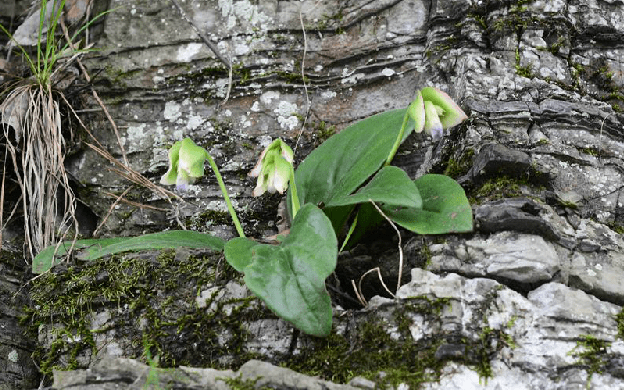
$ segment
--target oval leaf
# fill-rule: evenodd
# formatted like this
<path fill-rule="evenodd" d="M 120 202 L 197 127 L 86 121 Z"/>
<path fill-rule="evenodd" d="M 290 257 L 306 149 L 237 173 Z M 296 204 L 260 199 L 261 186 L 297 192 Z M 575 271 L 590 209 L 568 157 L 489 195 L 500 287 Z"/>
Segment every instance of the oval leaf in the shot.
<path fill-rule="evenodd" d="M 339 133 L 331 137 L 308 155 L 298 168 L 295 175 L 299 199 L 301 204 L 311 203 L 315 205 L 322 203 L 329 204 L 333 201 L 351 194 L 379 169 L 386 159 L 399 133 L 407 109 L 398 109 L 381 113 L 362 120 L 348 127 Z M 414 129 L 414 122 L 410 118 L 403 139 Z"/>
<path fill-rule="evenodd" d="M 394 221 L 405 228 L 420 234 L 440 234 L 470 232 L 473 228 L 471 207 L 463 189 L 457 182 L 448 176 L 435 174 L 427 174 L 414 181 L 422 198 L 422 209 L 414 208 L 406 208 L 390 206 L 381 206 L 385 214 Z"/>
<path fill-rule="evenodd" d="M 76 241 L 74 248 L 78 250 L 76 257 L 82 260 L 94 260 L 105 256 L 128 251 L 151 250 L 182 247 L 211 249 L 221 251 L 225 245 L 222 239 L 198 232 L 185 230 L 176 230 L 154 233 L 136 237 L 120 237 L 104 239 L 88 239 Z M 42 273 L 51 268 L 54 263 L 54 256 L 55 246 L 50 246 L 38 254 L 33 260 L 32 267 L 33 273 Z M 59 246 L 56 256 L 63 256 L 71 246 L 71 241 L 66 241 Z"/>
<path fill-rule="evenodd" d="M 402 169 L 392 166 L 386 166 L 379 171 L 371 180 L 367 185 L 354 194 L 338 198 L 330 202 L 327 206 L 337 206 L 350 205 L 367 202 L 370 200 L 383 203 L 387 205 L 402 206 L 416 208 L 420 208 L 422 205 L 421 197 L 415 184 Z"/>
<path fill-rule="evenodd" d="M 332 318 L 331 300 L 325 288 L 325 279 L 335 270 L 337 255 L 337 241 L 331 223 L 321 210 L 308 203 L 300 209 L 295 218 L 288 237 L 279 245 L 258 244 L 251 248 L 252 256 L 251 264 L 244 268 L 244 279 L 250 290 L 263 300 L 272 311 L 305 333 L 317 336 L 327 336 L 331 330 Z"/>

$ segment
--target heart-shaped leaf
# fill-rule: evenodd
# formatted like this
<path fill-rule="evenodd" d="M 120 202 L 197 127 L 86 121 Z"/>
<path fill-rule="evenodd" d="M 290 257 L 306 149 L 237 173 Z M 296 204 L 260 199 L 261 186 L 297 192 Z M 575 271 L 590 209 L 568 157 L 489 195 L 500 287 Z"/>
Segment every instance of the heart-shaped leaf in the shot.
<path fill-rule="evenodd" d="M 402 169 L 392 166 L 386 166 L 379 171 L 371 180 L 367 185 L 354 194 L 340 197 L 331 201 L 327 206 L 337 206 L 350 205 L 367 202 L 370 200 L 383 203 L 387 205 L 402 206 L 414 208 L 420 208 L 422 205 L 421 197 L 415 184 Z"/>
<path fill-rule="evenodd" d="M 435 174 L 427 174 L 414 181 L 422 198 L 422 208 L 409 208 L 390 206 L 382 206 L 382 209 L 387 216 L 405 228 L 420 234 L 438 234 L 470 232 L 473 228 L 471 207 L 463 189 L 455 180 L 447 176 Z"/>
<path fill-rule="evenodd" d="M 302 207 L 297 214 L 290 229 L 290 234 L 278 245 L 258 244 L 248 239 L 234 239 L 226 244 L 225 251 L 227 261 L 235 268 L 242 268 L 246 285 L 278 315 L 305 333 L 317 336 L 327 336 L 331 330 L 332 318 L 331 300 L 325 288 L 325 279 L 335 270 L 337 255 L 337 240 L 330 221 L 320 209 L 308 203 Z M 250 261 L 243 258 L 249 255 Z"/>

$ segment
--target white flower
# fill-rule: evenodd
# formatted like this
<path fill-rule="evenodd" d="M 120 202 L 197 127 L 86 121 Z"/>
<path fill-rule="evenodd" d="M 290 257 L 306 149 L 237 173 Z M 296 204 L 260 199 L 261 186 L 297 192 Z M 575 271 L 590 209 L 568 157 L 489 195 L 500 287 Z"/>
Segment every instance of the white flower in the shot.
<path fill-rule="evenodd" d="M 408 114 L 415 122 L 415 131 L 419 133 L 424 130 L 432 136 L 433 140 L 438 140 L 443 137 L 445 128 L 447 130 L 468 118 L 462 109 L 445 93 L 433 87 L 426 87 L 416 93 L 416 97 L 408 108 Z"/>
<path fill-rule="evenodd" d="M 281 139 L 277 139 L 266 148 L 262 153 L 255 167 L 249 174 L 250 177 L 258 177 L 257 184 L 253 192 L 254 197 L 260 196 L 266 192 L 273 193 L 278 192 L 282 194 L 286 191 L 292 170 L 292 163 L 294 160 L 294 155 L 292 149 L 285 143 Z"/>
<path fill-rule="evenodd" d="M 189 185 L 195 182 L 204 175 L 204 163 L 207 158 L 207 153 L 205 149 L 195 144 L 189 137 L 175 143 L 169 152 L 169 169 L 161 178 L 161 184 L 168 185 L 176 184 L 177 190 L 186 191 Z"/>

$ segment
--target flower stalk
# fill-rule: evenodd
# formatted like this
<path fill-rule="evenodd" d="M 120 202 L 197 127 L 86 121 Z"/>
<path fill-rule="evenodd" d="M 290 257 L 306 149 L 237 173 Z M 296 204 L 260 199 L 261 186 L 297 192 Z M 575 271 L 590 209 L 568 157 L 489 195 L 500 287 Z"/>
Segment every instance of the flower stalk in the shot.
<path fill-rule="evenodd" d="M 176 142 L 169 151 L 169 170 L 161 177 L 161 184 L 170 185 L 175 184 L 177 189 L 181 191 L 187 191 L 189 185 L 195 182 L 204 175 L 204 162 L 207 160 L 216 177 L 227 207 L 237 231 L 240 237 L 245 237 L 241 224 L 235 211 L 221 175 L 216 164 L 211 156 L 205 149 L 195 144 L 188 136 L 184 140 Z"/>

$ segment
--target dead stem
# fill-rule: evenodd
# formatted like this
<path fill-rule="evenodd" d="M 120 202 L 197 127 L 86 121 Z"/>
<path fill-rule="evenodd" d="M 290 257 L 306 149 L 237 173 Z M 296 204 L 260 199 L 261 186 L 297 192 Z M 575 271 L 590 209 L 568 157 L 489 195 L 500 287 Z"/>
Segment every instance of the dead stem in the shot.
<path fill-rule="evenodd" d="M 206 35 L 197 27 L 193 21 L 189 19 L 185 12 L 181 7 L 177 0 L 172 0 L 172 1 L 184 19 L 191 25 L 194 30 L 215 55 L 227 68 L 231 68 L 231 64 L 229 60 L 224 57 L 220 52 L 216 45 L 210 41 Z"/>
<path fill-rule="evenodd" d="M 398 276 L 396 292 L 398 292 L 401 285 L 402 274 L 403 266 L 403 260 L 402 241 L 400 232 L 396 225 L 392 222 L 375 203 L 370 198 L 369 201 L 376 209 L 386 220 L 393 228 L 396 232 L 398 237 L 399 263 Z"/>
<path fill-rule="evenodd" d="M 309 115 L 311 107 L 307 86 L 305 78 L 305 60 L 307 52 L 307 38 L 305 28 L 303 21 L 301 9 L 302 5 L 301 4 L 299 11 L 299 18 L 302 30 L 304 42 L 304 47 L 301 65 L 301 74 L 306 100 L 306 111 L 304 116 L 304 120 L 297 138 L 294 149 L 293 153 L 296 154 L 299 142 L 306 125 Z"/>
<path fill-rule="evenodd" d="M 30 84 L 18 87 L 11 91 L 0 107 L 4 119 L 9 117 L 12 125 L 3 127 L 6 141 L 6 148 L 12 160 L 18 185 L 22 191 L 22 206 L 24 214 L 25 238 L 28 257 L 33 258 L 34 254 L 55 242 L 56 234 L 67 235 L 73 225 L 75 236 L 78 232 L 75 214 L 75 197 L 71 188 L 64 165 L 65 141 L 62 134 L 60 109 L 50 87 Z M 59 196 L 60 189 L 64 192 L 64 196 Z M 10 135 L 10 127 L 16 132 Z M 55 229 L 58 222 L 59 230 Z"/>
<path fill-rule="evenodd" d="M 125 165 L 129 167 L 129 165 L 126 154 L 125 149 L 121 140 L 118 129 L 115 122 L 110 115 L 106 107 L 101 100 L 95 89 L 92 88 L 92 94 L 94 98 L 98 103 L 103 110 L 109 122 L 113 128 Z M 86 69 L 78 57 L 77 56 L 72 58 L 73 61 L 75 59 L 83 74 L 87 82 L 90 83 L 91 79 Z M 65 37 L 69 45 L 72 50 L 77 50 L 71 40 L 67 29 L 62 19 L 60 24 L 63 31 Z"/>
<path fill-rule="evenodd" d="M 358 300 L 362 303 L 365 308 L 368 304 L 362 292 L 362 282 L 365 276 L 373 272 L 377 272 L 378 277 L 382 285 L 387 292 L 394 298 L 396 298 L 395 294 L 390 291 L 383 280 L 379 267 L 374 267 L 376 268 L 370 269 L 361 276 L 356 289 L 355 282 L 351 280 L 353 286 Z"/>

